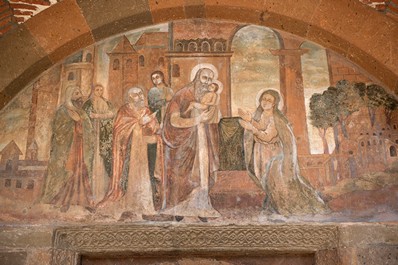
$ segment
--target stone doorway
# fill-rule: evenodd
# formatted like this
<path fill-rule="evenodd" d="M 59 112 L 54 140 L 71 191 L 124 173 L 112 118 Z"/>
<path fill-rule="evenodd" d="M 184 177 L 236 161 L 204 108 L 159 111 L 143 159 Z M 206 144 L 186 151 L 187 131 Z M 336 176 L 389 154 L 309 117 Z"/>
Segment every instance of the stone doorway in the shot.
<path fill-rule="evenodd" d="M 117 258 L 99 258 L 86 256 L 82 256 L 82 260 L 81 265 L 130 265 L 132 264 L 141 265 L 194 265 L 198 264 L 203 265 L 270 265 L 274 264 L 283 265 L 289 265 L 293 264 L 298 265 L 311 265 L 315 264 L 315 258 L 313 254 L 299 254 L 295 255 L 288 254 L 284 255 L 253 256 L 215 256 L 211 257 L 179 256 L 173 256 L 163 257 L 159 256 L 155 257 L 139 257 Z"/>

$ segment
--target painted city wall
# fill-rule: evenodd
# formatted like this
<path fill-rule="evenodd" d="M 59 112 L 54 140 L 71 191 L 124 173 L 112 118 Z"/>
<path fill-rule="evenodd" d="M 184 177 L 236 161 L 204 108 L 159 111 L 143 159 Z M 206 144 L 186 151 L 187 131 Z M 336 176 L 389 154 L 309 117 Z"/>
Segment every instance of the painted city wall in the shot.
<path fill-rule="evenodd" d="M 186 20 L 168 23 L 125 33 L 103 41 L 80 51 L 44 73 L 13 100 L 0 114 L 0 192 L 2 208 L 1 222 L 34 223 L 49 219 L 53 222 L 212 222 L 216 223 L 245 222 L 258 223 L 300 221 L 397 221 L 398 161 L 398 101 L 372 77 L 355 65 L 318 45 L 289 34 L 264 27 L 217 21 Z"/>

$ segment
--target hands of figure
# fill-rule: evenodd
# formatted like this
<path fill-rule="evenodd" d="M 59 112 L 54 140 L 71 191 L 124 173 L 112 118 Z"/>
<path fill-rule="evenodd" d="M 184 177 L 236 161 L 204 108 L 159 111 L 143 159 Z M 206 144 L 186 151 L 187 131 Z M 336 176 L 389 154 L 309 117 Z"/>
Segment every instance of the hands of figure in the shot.
<path fill-rule="evenodd" d="M 75 111 L 69 110 L 68 109 L 68 113 L 71 118 L 75 121 L 80 121 L 81 119 L 80 115 Z"/>
<path fill-rule="evenodd" d="M 251 114 L 250 113 L 250 112 L 242 110 L 243 109 L 238 108 L 238 113 L 240 117 L 241 118 L 245 121 L 247 122 L 251 122 L 252 118 Z"/>
<path fill-rule="evenodd" d="M 139 124 L 141 125 L 145 125 L 149 123 L 154 119 L 155 119 L 157 111 L 149 115 L 145 115 L 139 120 Z"/>
<path fill-rule="evenodd" d="M 199 115 L 200 121 L 201 122 L 203 122 L 201 123 L 208 121 L 209 119 L 209 113 L 210 115 L 209 111 L 204 111 Z"/>
<path fill-rule="evenodd" d="M 246 121 L 242 119 L 240 120 L 239 121 L 240 125 L 245 129 L 249 130 L 254 132 L 255 128 L 254 127 L 251 123 Z"/>
<path fill-rule="evenodd" d="M 98 118 L 98 114 L 94 113 L 90 113 L 90 118 L 94 119 Z"/>
<path fill-rule="evenodd" d="M 183 114 L 185 115 L 191 110 L 194 108 L 194 104 L 193 103 L 195 102 L 191 102 L 189 105 L 189 106 L 185 112 Z"/>
<path fill-rule="evenodd" d="M 145 125 L 147 124 L 152 120 L 150 116 L 146 115 L 144 115 L 144 116 L 140 118 L 139 123 L 141 125 Z"/>

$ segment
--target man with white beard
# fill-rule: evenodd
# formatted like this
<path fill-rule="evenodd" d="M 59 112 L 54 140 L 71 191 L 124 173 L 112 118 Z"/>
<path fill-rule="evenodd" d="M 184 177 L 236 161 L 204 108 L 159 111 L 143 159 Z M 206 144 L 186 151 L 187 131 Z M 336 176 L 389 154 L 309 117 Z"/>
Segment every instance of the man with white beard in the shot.
<path fill-rule="evenodd" d="M 147 148 L 147 143 L 156 143 L 159 136 L 155 134 L 159 127 L 156 117 L 156 113 L 152 113 L 145 105 L 144 96 L 142 89 L 137 87 L 133 87 L 128 90 L 127 103 L 120 108 L 118 112 L 114 123 L 113 138 L 113 173 L 110 188 L 106 196 L 100 205 L 104 206 L 112 202 L 119 202 L 113 207 L 119 207 L 128 212 L 136 214 L 153 215 L 155 212 L 152 195 L 152 191 L 148 167 Z"/>
<path fill-rule="evenodd" d="M 210 69 L 206 68 L 202 68 L 198 70 L 193 81 L 177 92 L 170 101 L 165 115 L 163 131 L 163 139 L 166 145 L 165 150 L 165 188 L 166 192 L 165 201 L 165 208 L 161 213 L 174 215 L 177 221 L 182 219 L 185 216 L 199 217 L 200 221 L 207 221 L 207 218 L 213 218 L 221 216 L 212 206 L 209 196 L 209 185 L 219 167 L 218 150 L 218 124 L 209 124 L 205 123 L 208 113 L 205 111 L 198 116 L 194 116 L 195 111 L 187 111 L 191 102 L 201 102 L 202 97 L 208 92 L 208 86 L 212 83 L 214 76 L 214 72 Z"/>

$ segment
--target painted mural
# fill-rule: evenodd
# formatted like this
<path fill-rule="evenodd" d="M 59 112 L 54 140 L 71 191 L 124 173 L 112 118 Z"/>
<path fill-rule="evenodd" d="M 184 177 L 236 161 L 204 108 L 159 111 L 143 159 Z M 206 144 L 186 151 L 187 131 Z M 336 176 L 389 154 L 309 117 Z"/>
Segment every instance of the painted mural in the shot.
<path fill-rule="evenodd" d="M 184 20 L 128 32 L 85 48 L 44 73 L 2 110 L 0 116 L 0 174 L 1 222 L 35 222 L 46 220 L 53 222 L 207 222 L 212 223 L 251 222 L 256 223 L 300 221 L 398 221 L 398 100 L 374 78 L 355 65 L 336 54 L 317 45 L 289 34 L 264 27 L 220 21 Z"/>

